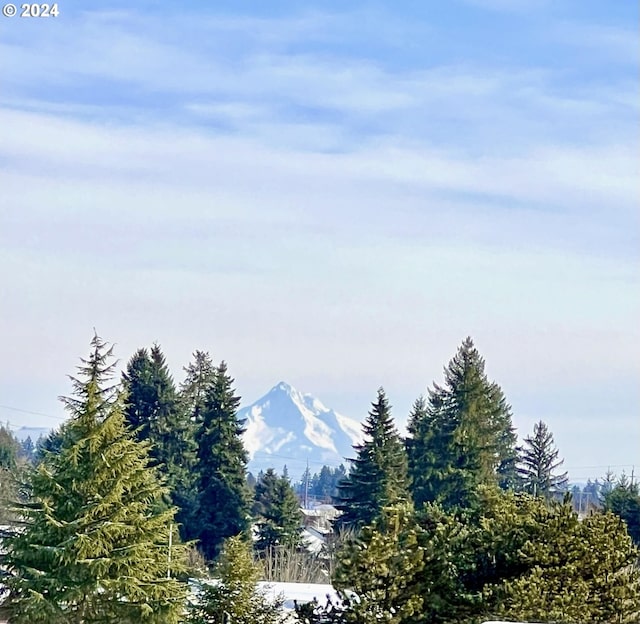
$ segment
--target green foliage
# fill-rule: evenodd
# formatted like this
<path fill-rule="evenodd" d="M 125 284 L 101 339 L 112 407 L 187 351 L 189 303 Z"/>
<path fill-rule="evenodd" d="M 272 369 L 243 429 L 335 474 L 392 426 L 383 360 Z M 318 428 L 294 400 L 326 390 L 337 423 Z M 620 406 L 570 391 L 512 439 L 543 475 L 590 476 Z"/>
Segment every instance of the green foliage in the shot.
<path fill-rule="evenodd" d="M 180 526 L 182 538 L 188 539 L 192 536 L 189 530 L 194 522 L 196 499 L 194 472 L 196 447 L 193 424 L 187 411 L 179 401 L 174 383 L 159 345 L 154 344 L 149 353 L 146 349 L 139 349 L 129 361 L 123 380 L 127 393 L 125 413 L 128 424 L 133 429 L 138 440 L 151 442 L 150 453 L 157 463 L 159 471 L 165 476 L 172 501 L 177 507 L 176 519 Z"/>
<path fill-rule="evenodd" d="M 271 467 L 260 478 L 256 485 L 253 510 L 258 529 L 258 538 L 255 545 L 258 551 L 262 552 L 279 547 L 297 547 L 301 545 L 301 520 L 300 505 L 288 479 L 284 476 L 279 477 Z"/>
<path fill-rule="evenodd" d="M 331 502 L 338 494 L 338 485 L 347 475 L 346 467 L 342 464 L 336 468 L 324 465 L 319 472 L 312 475 L 307 467 L 300 481 L 297 485 L 296 490 L 297 494 L 302 498 L 306 498 L 327 502 Z"/>
<path fill-rule="evenodd" d="M 37 442 L 34 460 L 34 464 L 37 465 L 50 453 L 56 453 L 60 451 L 62 440 L 60 429 L 59 428 L 51 431 L 45 436 L 40 436 Z"/>
<path fill-rule="evenodd" d="M 17 476 L 18 462 L 18 458 L 21 448 L 19 442 L 7 427 L 0 426 L 0 524 L 6 524 L 15 521 L 15 514 L 11 508 L 11 501 L 18 497 L 18 480 Z"/>
<path fill-rule="evenodd" d="M 359 624 L 372 624 L 382 622 L 394 624 L 416 621 L 423 608 L 423 598 L 415 581 L 417 575 L 424 567 L 423 551 L 419 546 L 419 528 L 415 522 L 411 505 L 406 503 L 383 509 L 371 525 L 366 526 L 354 540 L 347 543 L 338 554 L 338 562 L 333 584 L 343 592 L 348 608 L 346 612 L 347 621 Z M 356 593 L 357 599 L 348 599 L 347 589 Z"/>
<path fill-rule="evenodd" d="M 222 624 L 228 622 L 235 624 L 276 624 L 281 621 L 280 612 L 281 602 L 271 603 L 257 587 L 257 581 L 260 576 L 260 568 L 253 562 L 250 544 L 240 536 L 234 536 L 225 541 L 214 571 L 215 580 L 202 582 L 198 588 L 196 599 L 190 607 L 187 622 L 191 624 Z"/>
<path fill-rule="evenodd" d="M 352 465 L 349 475 L 339 483 L 338 507 L 343 513 L 337 521 L 340 527 L 350 526 L 358 527 L 372 523 L 385 506 L 409 500 L 407 466 L 407 459 L 405 449 L 391 416 L 389 404 L 383 389 L 379 388 L 377 398 L 363 426 L 365 437 L 364 443 L 353 447 L 357 452 L 356 458 L 350 461 Z"/>
<path fill-rule="evenodd" d="M 216 368 L 210 370 L 208 379 L 195 380 L 200 385 L 194 395 L 193 409 L 197 420 L 196 440 L 198 445 L 197 454 L 198 504 L 196 534 L 205 557 L 210 561 L 216 558 L 223 541 L 227 538 L 248 531 L 250 514 L 250 494 L 247 484 L 246 468 L 248 457 L 242 441 L 243 427 L 236 417 L 240 399 L 233 390 L 233 379 L 227 374 L 227 365 L 223 362 Z"/>
<path fill-rule="evenodd" d="M 7 427 L 0 425 L 0 470 L 12 470 L 16 468 L 18 457 L 21 450 L 21 446 L 19 442 Z"/>
<path fill-rule="evenodd" d="M 445 369 L 445 383 L 442 387 L 435 384 L 434 389 L 429 391 L 428 401 L 420 399 L 415 403 L 408 427 L 410 438 L 407 443 L 412 491 L 415 503 L 418 507 L 427 501 L 438 501 L 447 507 L 464 506 L 472 503 L 478 486 L 482 484 L 498 484 L 504 488 L 513 487 L 517 482 L 516 459 L 516 437 L 511 418 L 511 410 L 500 387 L 486 378 L 484 361 L 468 337 Z"/>
<path fill-rule="evenodd" d="M 205 408 L 206 398 L 215 381 L 216 375 L 215 367 L 209 353 L 197 350 L 193 353 L 193 361 L 188 364 L 184 369 L 186 376 L 180 387 L 180 400 L 191 421 L 199 425 L 202 421 L 202 413 Z"/>
<path fill-rule="evenodd" d="M 341 590 L 352 589 L 360 600 L 348 600 L 343 621 L 359 623 L 387 621 L 402 624 L 473 624 L 492 619 L 532 621 L 550 621 L 567 624 L 590 622 L 614 623 L 637 622 L 640 615 L 640 573 L 637 566 L 638 553 L 619 518 L 610 513 L 594 514 L 581 522 L 568 503 L 553 503 L 522 493 L 503 492 L 495 487 L 480 487 L 475 507 L 447 512 L 436 504 L 428 503 L 416 514 L 402 506 L 385 509 L 382 516 L 365 528 L 339 552 L 335 583 Z M 316 616 L 322 613 L 322 607 L 315 606 Z"/>
<path fill-rule="evenodd" d="M 0 525 L 13 524 L 17 518 L 13 506 L 13 502 L 20 498 L 21 492 L 22 478 L 25 471 L 25 465 L 26 460 L 23 455 L 21 445 L 8 428 L 0 425 Z"/>
<path fill-rule="evenodd" d="M 534 496 L 549 498 L 565 489 L 568 481 L 567 472 L 557 473 L 557 469 L 563 464 L 563 460 L 558 458 L 559 452 L 554 443 L 554 439 L 551 432 L 542 420 L 534 425 L 533 435 L 525 438 L 519 461 L 521 465 L 519 469 L 522 479 L 522 485 L 523 489 Z"/>
<path fill-rule="evenodd" d="M 535 523 L 519 553 L 519 562 L 526 568 L 520 575 L 504 580 L 502 584 L 485 590 L 495 603 L 495 614 L 512 618 L 535 620 L 544 619 L 569 624 L 587 622 L 637 622 L 640 615 L 640 577 L 637 562 L 638 554 L 620 519 L 609 513 L 593 514 L 581 522 L 567 503 L 547 506 L 538 505 L 534 513 Z"/>
<path fill-rule="evenodd" d="M 626 524 L 628 532 L 636 545 L 640 545 L 640 488 L 638 484 L 631 481 L 623 474 L 614 486 L 606 491 L 603 496 L 603 505 L 604 509 L 610 511 L 621 518 Z"/>
<path fill-rule="evenodd" d="M 64 400 L 71 417 L 55 437 L 55 450 L 44 451 L 42 461 L 30 476 L 31 500 L 18 507 L 25 526 L 5 541 L 11 621 L 17 624 L 90 624 L 143 622 L 169 624 L 179 622 L 185 596 L 185 587 L 168 574 L 168 544 L 174 509 L 156 511 L 158 502 L 165 492 L 149 462 L 147 446 L 134 440 L 125 425 L 122 395 L 106 384 L 112 375 L 111 350 L 95 335 L 90 356 L 79 369 L 81 378 L 73 379 L 74 396 Z M 182 547 L 176 546 L 171 554 L 173 574 L 182 572 Z"/>
<path fill-rule="evenodd" d="M 479 617 L 568 623 L 589 622 L 631 622 L 638 613 L 638 569 L 634 567 L 637 554 L 620 521 L 610 514 L 595 514 L 581 522 L 569 503 L 552 503 L 524 494 L 502 493 L 488 488 L 480 491 L 479 508 L 458 514 L 458 519 L 465 527 L 464 551 L 456 554 L 458 579 L 461 585 L 457 591 L 453 619 L 442 621 L 475 622 Z"/>
<path fill-rule="evenodd" d="M 33 463 L 34 459 L 35 459 L 36 447 L 32 440 L 30 436 L 26 437 L 21 444 L 20 455 L 25 458 L 28 463 Z"/>

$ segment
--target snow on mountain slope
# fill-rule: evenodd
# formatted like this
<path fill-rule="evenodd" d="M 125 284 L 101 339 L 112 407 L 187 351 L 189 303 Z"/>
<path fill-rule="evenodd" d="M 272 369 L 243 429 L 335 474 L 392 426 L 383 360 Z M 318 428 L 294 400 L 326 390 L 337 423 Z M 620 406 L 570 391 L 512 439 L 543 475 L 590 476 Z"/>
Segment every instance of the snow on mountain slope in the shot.
<path fill-rule="evenodd" d="M 280 382 L 264 396 L 251 405 L 240 410 L 237 417 L 245 420 L 244 442 L 250 457 L 249 469 L 254 472 L 272 467 L 280 471 L 286 463 L 292 478 L 297 478 L 304 470 L 308 461 L 312 472 L 318 471 L 323 464 L 335 466 L 354 456 L 353 445 L 361 442 L 361 424 L 324 406 L 318 399 L 309 394 L 303 394 L 285 382 Z"/>

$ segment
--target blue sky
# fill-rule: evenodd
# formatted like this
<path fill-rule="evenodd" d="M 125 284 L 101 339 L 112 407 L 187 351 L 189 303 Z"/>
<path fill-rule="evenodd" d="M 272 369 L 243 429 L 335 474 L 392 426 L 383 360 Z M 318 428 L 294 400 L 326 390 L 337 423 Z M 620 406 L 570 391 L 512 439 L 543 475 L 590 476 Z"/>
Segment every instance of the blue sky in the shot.
<path fill-rule="evenodd" d="M 488 373 L 506 392 L 521 436 L 540 418 L 547 422 L 574 478 L 601 476 L 609 465 L 630 470 L 640 450 L 639 350 L 638 73 L 638 3 L 574 0 L 459 0 L 450 2 L 194 3 L 61 3 L 57 19 L 3 18 L 0 22 L 0 258 L 2 262 L 0 321 L 0 404 L 60 418 L 63 412 L 55 397 L 68 391 L 67 375 L 86 351 L 94 325 L 125 362 L 136 348 L 159 340 L 177 377 L 197 347 L 227 361 L 247 405 L 282 379 L 351 417 L 363 419 L 379 384 L 386 388 L 401 425 L 414 399 L 442 376 L 442 368 L 469 334 L 487 360 Z M 0 417 L 14 425 L 56 424 L 56 419 L 3 408 Z"/>

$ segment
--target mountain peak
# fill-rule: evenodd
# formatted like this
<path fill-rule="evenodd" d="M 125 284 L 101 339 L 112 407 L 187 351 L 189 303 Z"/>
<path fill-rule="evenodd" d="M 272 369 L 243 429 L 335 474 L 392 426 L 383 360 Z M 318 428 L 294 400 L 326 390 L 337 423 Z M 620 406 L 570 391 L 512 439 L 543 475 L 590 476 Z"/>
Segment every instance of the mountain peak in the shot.
<path fill-rule="evenodd" d="M 301 393 L 285 381 L 280 381 L 265 395 L 251 405 L 240 410 L 237 416 L 245 421 L 244 442 L 250 457 L 250 470 L 262 470 L 269 467 L 278 467 L 285 464 L 293 475 L 303 472 L 307 462 L 323 465 L 337 466 L 353 454 L 352 446 L 361 441 L 361 427 L 359 423 L 326 407 L 312 395 Z"/>
<path fill-rule="evenodd" d="M 284 392 L 288 394 L 292 394 L 295 390 L 291 385 L 286 382 L 282 381 L 281 380 L 278 384 L 273 387 L 269 393 L 269 394 L 275 391 L 279 391 Z"/>

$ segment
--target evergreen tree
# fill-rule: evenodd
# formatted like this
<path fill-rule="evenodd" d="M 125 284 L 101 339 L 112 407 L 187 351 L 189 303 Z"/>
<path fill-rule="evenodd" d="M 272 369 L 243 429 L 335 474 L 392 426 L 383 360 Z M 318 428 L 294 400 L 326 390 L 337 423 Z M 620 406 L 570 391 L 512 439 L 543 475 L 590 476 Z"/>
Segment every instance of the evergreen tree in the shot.
<path fill-rule="evenodd" d="M 408 436 L 405 441 L 408 463 L 408 473 L 411 479 L 411 488 L 415 504 L 418 508 L 427 501 L 435 498 L 431 482 L 428 480 L 429 474 L 425 475 L 424 470 L 425 466 L 434 466 L 439 459 L 436 436 L 436 428 L 425 397 L 421 396 L 414 403 L 408 420 L 407 427 Z"/>
<path fill-rule="evenodd" d="M 552 503 L 527 494 L 501 491 L 496 487 L 479 486 L 477 506 L 447 511 L 437 504 L 427 503 L 414 515 L 407 506 L 399 505 L 384 509 L 379 517 L 339 551 L 335 583 L 347 600 L 347 610 L 326 621 L 365 622 L 396 622 L 400 624 L 475 624 L 489 620 L 549 621 L 576 624 L 587 622 L 634 623 L 640 615 L 640 571 L 636 565 L 638 553 L 620 519 L 609 513 L 596 513 L 581 521 L 568 503 Z M 347 590 L 354 590 L 360 599 L 350 600 Z M 318 619 L 310 621 L 323 622 L 322 608 L 317 607 Z"/>
<path fill-rule="evenodd" d="M 197 600 L 189 608 L 188 624 L 261 624 L 278 624 L 282 622 L 281 601 L 270 602 L 262 591 L 257 588 L 257 582 L 260 577 L 260 567 L 253 561 L 250 544 L 238 535 L 225 540 L 214 572 L 216 583 L 203 582 L 199 587 Z"/>
<path fill-rule="evenodd" d="M 12 509 L 11 501 L 16 499 L 19 495 L 20 483 L 19 473 L 23 471 L 19 469 L 19 463 L 24 463 L 24 459 L 19 458 L 21 447 L 19 442 L 9 429 L 0 425 L 0 524 L 12 524 L 16 519 L 15 513 Z"/>
<path fill-rule="evenodd" d="M 157 416 L 158 402 L 158 392 L 153 380 L 152 366 L 147 349 L 143 348 L 137 350 L 128 363 L 126 371 L 122 375 L 123 384 L 127 392 L 127 397 L 125 407 L 125 414 L 126 422 L 135 433 L 136 438 L 140 441 L 146 441 L 150 439 L 153 422 Z"/>
<path fill-rule="evenodd" d="M 27 462 L 31 463 L 34 461 L 36 449 L 31 437 L 27 435 L 27 438 L 22 442 L 21 447 L 21 454 L 25 458 Z"/>
<path fill-rule="evenodd" d="M 234 380 L 228 375 L 226 362 L 222 362 L 213 372 L 213 380 L 205 384 L 204 396 L 200 396 L 199 390 L 192 395 L 194 399 L 192 405 L 198 420 L 196 438 L 197 443 L 198 511 L 197 536 L 206 559 L 212 560 L 216 557 L 224 539 L 248 531 L 250 512 L 250 494 L 248 489 L 246 468 L 248 457 L 242 441 L 243 427 L 236 417 L 240 399 L 235 393 L 232 385 Z"/>
<path fill-rule="evenodd" d="M 335 586 L 340 589 L 347 604 L 346 621 L 361 624 L 377 624 L 382 621 L 391 624 L 407 624 L 419 621 L 424 609 L 419 587 L 416 583 L 416 577 L 424 567 L 423 552 L 419 545 L 419 528 L 414 519 L 412 506 L 406 502 L 382 509 L 372 525 L 365 526 L 356 539 L 347 543 L 338 555 L 338 563 L 334 581 Z M 349 590 L 356 594 L 356 599 L 349 600 Z"/>
<path fill-rule="evenodd" d="M 319 474 L 314 475 L 313 484 L 313 494 L 321 500 L 327 502 L 331 501 L 337 494 L 337 486 L 347 475 L 346 467 L 342 464 L 337 468 L 332 468 L 328 466 L 323 466 Z"/>
<path fill-rule="evenodd" d="M 272 468 L 269 468 L 256 485 L 255 498 L 253 509 L 258 528 L 257 550 L 262 552 L 279 547 L 299 547 L 301 543 L 301 516 L 299 502 L 286 476 L 279 477 Z"/>
<path fill-rule="evenodd" d="M 603 505 L 604 509 L 611 512 L 622 519 L 626 523 L 628 532 L 636 545 L 640 546 L 640 488 L 637 483 L 630 480 L 623 474 L 613 488 L 604 494 L 603 501 Z"/>
<path fill-rule="evenodd" d="M 567 472 L 557 473 L 557 469 L 565 462 L 558 458 L 559 452 L 554 443 L 553 435 L 542 420 L 534 425 L 533 435 L 525 438 L 520 460 L 521 467 L 519 468 L 523 481 L 523 489 L 533 495 L 548 498 L 564 490 L 568 481 Z"/>
<path fill-rule="evenodd" d="M 347 470 L 343 463 L 336 468 L 327 465 L 323 465 L 319 473 L 312 474 L 307 466 L 300 480 L 296 485 L 295 491 L 303 501 L 305 496 L 326 503 L 332 502 L 338 496 L 338 485 L 347 475 Z"/>
<path fill-rule="evenodd" d="M 80 377 L 73 379 L 74 396 L 63 400 L 71 416 L 56 437 L 55 451 L 44 451 L 42 461 L 30 477 L 31 500 L 19 508 L 25 525 L 5 542 L 11 621 L 16 623 L 71 624 L 155 622 L 168 624 L 180 622 L 186 588 L 169 574 L 182 572 L 183 548 L 178 546 L 167 552 L 174 510 L 157 511 L 157 503 L 165 491 L 149 462 L 148 447 L 134 439 L 125 425 L 122 393 L 107 384 L 113 373 L 112 352 L 99 337 L 94 336 L 90 357 L 79 367 Z"/>
<path fill-rule="evenodd" d="M 180 524 L 182 536 L 186 539 L 192 537 L 196 499 L 194 473 L 196 448 L 194 426 L 187 412 L 179 402 L 175 386 L 160 346 L 154 343 L 149 353 L 146 349 L 139 349 L 131 359 L 123 376 L 123 380 L 127 393 L 126 414 L 128 423 L 133 429 L 138 440 L 151 442 L 151 456 L 156 460 L 159 470 L 166 478 L 172 502 L 177 506 L 176 520 Z"/>
<path fill-rule="evenodd" d="M 516 436 L 512 423 L 511 410 L 500 387 L 487 379 L 485 372 L 485 364 L 470 338 L 467 338 L 445 370 L 445 386 L 434 385 L 434 389 L 429 391 L 428 402 L 421 398 L 415 403 L 409 422 L 410 439 L 407 443 L 414 501 L 418 506 L 428 501 L 440 501 L 446 506 L 466 505 L 471 502 L 478 485 L 496 483 L 505 488 L 514 486 L 517 480 L 516 461 Z"/>
<path fill-rule="evenodd" d="M 408 491 L 407 458 L 402 441 L 391 417 L 389 404 L 383 389 L 379 388 L 377 398 L 363 426 L 365 437 L 363 444 L 354 446 L 358 456 L 350 461 L 352 465 L 349 475 L 341 481 L 338 487 L 338 507 L 343 513 L 338 520 L 338 524 L 343 527 L 352 526 L 357 528 L 372 523 L 383 507 L 410 499 Z"/>
<path fill-rule="evenodd" d="M 16 466 L 18 457 L 20 450 L 20 444 L 16 437 L 12 434 L 10 430 L 4 426 L 0 425 L 0 469 L 14 469 Z"/>
<path fill-rule="evenodd" d="M 41 435 L 38 439 L 34 458 L 35 465 L 38 465 L 48 453 L 58 453 L 61 447 L 62 441 L 60 428 L 51 431 L 45 436 Z"/>
<path fill-rule="evenodd" d="M 186 376 L 180 387 L 180 400 L 191 421 L 198 426 L 202 423 L 202 413 L 204 410 L 208 394 L 215 382 L 216 376 L 216 368 L 209 353 L 207 352 L 196 350 L 193 355 L 193 361 L 188 364 L 184 369 Z"/>
<path fill-rule="evenodd" d="M 638 622 L 640 615 L 640 572 L 637 567 L 638 553 L 620 519 L 609 513 L 592 514 L 581 521 L 567 502 L 550 504 L 538 499 L 533 506 L 533 514 L 520 515 L 514 527 L 513 520 L 505 526 L 509 514 L 499 510 L 501 518 L 493 518 L 502 537 L 499 542 L 512 559 L 511 574 L 503 576 L 500 582 L 485 587 L 485 612 L 490 609 L 491 615 L 527 621 L 548 621 L 580 624 L 584 622 Z M 527 540 L 515 551 L 514 546 L 523 534 Z M 484 543 L 491 542 L 485 534 Z M 485 521 L 485 530 L 491 525 Z"/>

